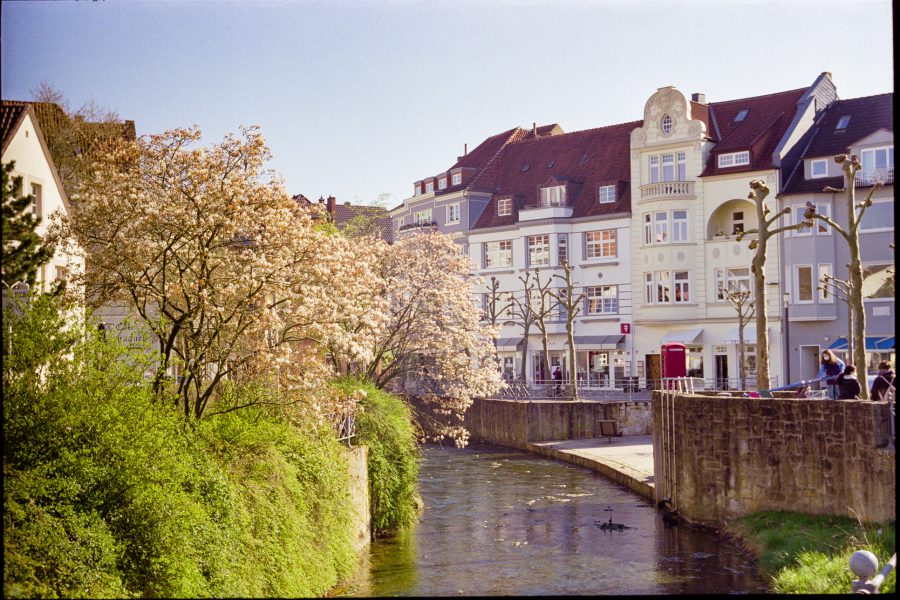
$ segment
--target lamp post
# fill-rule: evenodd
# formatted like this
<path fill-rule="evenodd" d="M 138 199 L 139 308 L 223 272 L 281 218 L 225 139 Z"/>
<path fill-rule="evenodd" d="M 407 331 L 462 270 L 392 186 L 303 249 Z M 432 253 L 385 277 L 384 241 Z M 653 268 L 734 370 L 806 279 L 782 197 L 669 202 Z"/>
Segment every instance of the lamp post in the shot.
<path fill-rule="evenodd" d="M 790 293 L 784 291 L 783 296 L 783 306 L 784 313 L 783 317 L 784 345 L 784 366 L 785 381 L 783 385 L 787 385 L 791 382 L 790 373 L 790 353 L 789 330 L 789 323 L 788 319 L 789 311 Z"/>

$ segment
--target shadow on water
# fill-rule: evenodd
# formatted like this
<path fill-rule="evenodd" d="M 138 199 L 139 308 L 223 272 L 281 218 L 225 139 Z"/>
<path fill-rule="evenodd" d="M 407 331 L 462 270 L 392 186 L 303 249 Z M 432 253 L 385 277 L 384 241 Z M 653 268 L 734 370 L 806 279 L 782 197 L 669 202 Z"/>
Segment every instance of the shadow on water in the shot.
<path fill-rule="evenodd" d="M 418 488 L 426 506 L 417 523 L 396 536 L 374 541 L 356 579 L 349 584 L 344 594 L 353 596 L 654 594 L 755 593 L 767 591 L 753 564 L 738 548 L 711 533 L 684 527 L 666 527 L 649 501 L 614 482 L 581 467 L 559 463 L 523 452 L 474 443 L 465 449 L 425 446 Z M 611 518 L 628 529 L 607 531 L 598 526 Z"/>

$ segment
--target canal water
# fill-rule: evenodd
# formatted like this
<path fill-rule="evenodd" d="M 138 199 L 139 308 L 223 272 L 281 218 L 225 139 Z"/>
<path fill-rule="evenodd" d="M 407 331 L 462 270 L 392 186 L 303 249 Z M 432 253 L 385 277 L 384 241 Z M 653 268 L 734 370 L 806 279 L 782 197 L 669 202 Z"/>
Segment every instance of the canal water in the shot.
<path fill-rule="evenodd" d="M 751 560 L 734 545 L 710 533 L 681 526 L 667 526 L 649 501 L 624 487 L 589 470 L 508 449 L 472 443 L 467 449 L 424 446 L 419 488 L 425 507 L 416 524 L 396 537 L 374 540 L 357 578 L 343 591 L 346 596 L 421 596 L 758 593 L 767 591 Z M 599 526 L 610 519 L 628 528 L 613 531 Z"/>

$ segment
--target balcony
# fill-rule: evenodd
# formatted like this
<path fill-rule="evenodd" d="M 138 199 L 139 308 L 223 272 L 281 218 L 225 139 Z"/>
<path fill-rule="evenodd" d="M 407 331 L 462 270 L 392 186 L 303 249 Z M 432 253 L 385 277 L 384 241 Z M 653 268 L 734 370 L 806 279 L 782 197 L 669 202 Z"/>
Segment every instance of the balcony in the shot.
<path fill-rule="evenodd" d="M 879 181 L 883 182 L 886 185 L 893 185 L 894 173 L 894 168 L 888 169 L 880 169 L 872 171 L 861 171 L 857 172 L 855 182 L 855 187 L 861 187 L 870 186 Z"/>
<path fill-rule="evenodd" d="M 574 208 L 566 202 L 538 202 L 540 203 L 528 204 L 521 207 L 519 211 L 519 221 L 526 221 L 551 218 L 562 218 L 571 217 Z"/>
<path fill-rule="evenodd" d="M 397 232 L 398 236 L 402 236 L 414 233 L 437 231 L 437 223 L 433 221 L 428 222 L 423 222 L 406 224 L 400 227 Z"/>
<path fill-rule="evenodd" d="M 641 200 L 677 198 L 685 198 L 694 197 L 694 181 L 669 181 L 654 183 L 640 186 Z"/>

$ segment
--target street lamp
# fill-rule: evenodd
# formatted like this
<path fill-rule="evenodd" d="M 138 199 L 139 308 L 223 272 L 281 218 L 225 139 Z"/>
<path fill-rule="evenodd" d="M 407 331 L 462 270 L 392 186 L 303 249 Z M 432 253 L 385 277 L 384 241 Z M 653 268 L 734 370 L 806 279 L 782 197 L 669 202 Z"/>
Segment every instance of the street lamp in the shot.
<path fill-rule="evenodd" d="M 784 368 L 785 380 L 784 385 L 790 384 L 790 353 L 789 330 L 789 320 L 788 322 L 790 296 L 790 292 L 784 292 L 783 297 L 784 317 L 783 315 L 784 323 L 783 327 L 784 333 Z"/>

